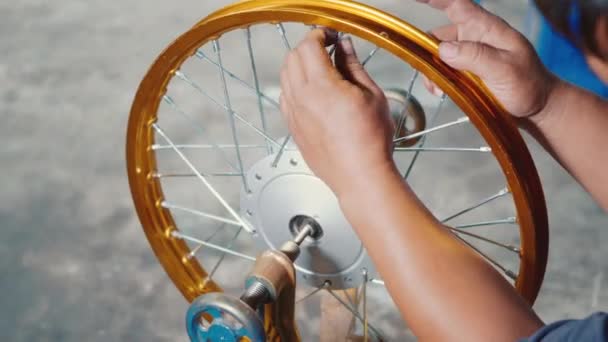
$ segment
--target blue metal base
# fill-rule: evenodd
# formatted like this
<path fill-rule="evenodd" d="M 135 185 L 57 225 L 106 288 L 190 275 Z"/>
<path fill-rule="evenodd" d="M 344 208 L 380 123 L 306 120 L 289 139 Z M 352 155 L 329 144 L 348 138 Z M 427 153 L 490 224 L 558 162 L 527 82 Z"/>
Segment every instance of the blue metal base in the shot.
<path fill-rule="evenodd" d="M 186 325 L 188 334 L 192 342 L 238 342 L 245 338 L 252 342 L 265 342 L 266 338 L 262 321 L 256 312 L 237 298 L 232 297 L 222 293 L 211 293 L 201 296 L 193 301 L 188 310 L 186 317 Z M 201 320 L 205 320 L 207 324 L 203 325 Z"/>

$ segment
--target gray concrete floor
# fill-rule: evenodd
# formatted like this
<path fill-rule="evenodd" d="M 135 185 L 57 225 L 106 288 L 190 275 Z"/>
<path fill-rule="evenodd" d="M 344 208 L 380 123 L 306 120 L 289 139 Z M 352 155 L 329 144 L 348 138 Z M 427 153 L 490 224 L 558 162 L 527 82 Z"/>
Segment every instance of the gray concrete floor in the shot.
<path fill-rule="evenodd" d="M 0 244 L 0 339 L 4 341 L 162 341 L 185 340 L 183 318 L 187 305 L 166 276 L 149 248 L 134 212 L 126 179 L 124 152 L 126 123 L 131 101 L 138 84 L 149 65 L 163 47 L 197 20 L 229 1 L 137 2 L 23 0 L 0 3 L 0 112 L 4 122 L 0 127 L 1 147 L 0 228 L 3 235 Z M 551 223 L 550 260 L 544 286 L 535 308 L 546 321 L 571 317 L 582 317 L 595 310 L 608 310 L 608 250 L 604 245 L 608 238 L 608 218 L 584 191 L 553 161 L 532 141 L 530 147 L 539 169 L 545 190 Z M 428 30 L 444 21 L 444 17 L 415 3 L 392 0 L 371 0 L 367 2 L 392 12 Z M 491 8 L 519 27 L 523 26 L 524 2 L 504 0 L 490 3 Z M 479 194 L 472 190 L 461 194 L 463 203 Z"/>

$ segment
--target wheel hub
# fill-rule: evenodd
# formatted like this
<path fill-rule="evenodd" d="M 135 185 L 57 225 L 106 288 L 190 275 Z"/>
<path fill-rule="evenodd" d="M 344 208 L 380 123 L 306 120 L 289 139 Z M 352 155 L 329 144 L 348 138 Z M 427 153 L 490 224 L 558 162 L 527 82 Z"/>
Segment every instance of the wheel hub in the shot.
<path fill-rule="evenodd" d="M 293 144 L 286 149 L 278 164 L 273 167 L 276 154 L 270 155 L 259 161 L 246 173 L 250 191 L 241 190 L 241 210 L 243 215 L 256 229 L 255 238 L 261 248 L 279 249 L 284 242 L 292 239 L 306 222 L 314 227 L 314 232 L 301 244 L 301 253 L 295 264 L 299 280 L 316 287 L 325 285 L 335 289 L 354 288 L 362 283 L 364 270 L 373 277 L 373 266 L 360 241 L 341 211 L 337 199 L 328 186 L 311 172 L 297 148 Z"/>

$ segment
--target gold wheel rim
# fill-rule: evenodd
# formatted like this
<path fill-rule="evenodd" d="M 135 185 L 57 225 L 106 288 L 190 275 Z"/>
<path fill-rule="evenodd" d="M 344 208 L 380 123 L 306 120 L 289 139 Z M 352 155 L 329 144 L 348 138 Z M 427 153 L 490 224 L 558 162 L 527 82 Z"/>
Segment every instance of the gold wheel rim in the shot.
<path fill-rule="evenodd" d="M 515 286 L 519 293 L 531 304 L 535 300 L 544 276 L 548 250 L 547 216 L 544 198 L 537 172 L 526 146 L 513 121 L 478 78 L 470 74 L 453 70 L 438 59 L 438 41 L 402 20 L 365 5 L 343 0 L 256 0 L 236 3 L 210 15 L 174 41 L 157 59 L 141 82 L 131 109 L 127 134 L 127 166 L 130 186 L 135 206 L 146 235 L 156 255 L 175 285 L 189 302 L 204 293 L 222 290 L 214 281 L 206 282 L 205 288 L 200 287 L 207 274 L 197 260 L 185 257 L 191 252 L 185 242 L 172 236 L 176 226 L 169 210 L 162 208 L 163 194 L 159 180 L 152 176 L 156 169 L 156 159 L 151 147 L 155 143 L 152 125 L 155 121 L 159 104 L 169 82 L 182 63 L 194 53 L 198 47 L 228 31 L 260 23 L 294 22 L 327 26 L 365 39 L 390 52 L 418 70 L 444 90 L 469 118 L 490 146 L 505 175 L 515 203 L 521 238 L 521 256 L 519 273 Z"/>

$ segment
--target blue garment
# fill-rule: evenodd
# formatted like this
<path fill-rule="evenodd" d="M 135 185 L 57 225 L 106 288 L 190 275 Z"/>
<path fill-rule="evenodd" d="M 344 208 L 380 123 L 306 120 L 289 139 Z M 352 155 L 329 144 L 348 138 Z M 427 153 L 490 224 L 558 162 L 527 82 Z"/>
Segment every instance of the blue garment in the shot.
<path fill-rule="evenodd" d="M 590 68 L 582 51 L 560 33 L 553 29 L 549 22 L 539 13 L 533 3 L 530 4 L 530 13 L 528 25 L 534 27 L 534 32 L 530 32 L 538 54 L 545 65 L 548 69 L 562 79 L 595 93 L 605 98 L 608 98 L 608 85 L 603 83 Z M 570 25 L 575 33 L 580 31 L 580 14 L 576 7 L 571 9 L 570 18 Z"/>
<path fill-rule="evenodd" d="M 569 320 L 559 321 L 548 325 L 542 328 L 532 336 L 530 338 L 522 340 L 522 342 L 608 342 L 608 314 L 604 313 L 596 313 L 583 320 Z"/>

